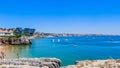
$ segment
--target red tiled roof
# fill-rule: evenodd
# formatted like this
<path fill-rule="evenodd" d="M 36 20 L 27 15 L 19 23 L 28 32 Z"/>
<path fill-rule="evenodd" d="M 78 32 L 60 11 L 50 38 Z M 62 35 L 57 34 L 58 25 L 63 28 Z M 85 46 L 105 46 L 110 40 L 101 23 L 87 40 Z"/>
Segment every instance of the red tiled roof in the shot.
<path fill-rule="evenodd" d="M 0 30 L 0 33 L 9 33 L 13 32 L 13 30 Z"/>

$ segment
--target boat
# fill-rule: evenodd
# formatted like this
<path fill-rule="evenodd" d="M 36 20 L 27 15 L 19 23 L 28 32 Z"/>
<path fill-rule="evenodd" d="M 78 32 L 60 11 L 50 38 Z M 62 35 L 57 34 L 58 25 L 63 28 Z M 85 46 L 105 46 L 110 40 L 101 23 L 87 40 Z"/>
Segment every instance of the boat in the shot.
<path fill-rule="evenodd" d="M 60 39 L 58 39 L 58 42 L 60 42 Z"/>
<path fill-rule="evenodd" d="M 66 43 L 68 40 L 69 39 L 65 39 Z"/>
<path fill-rule="evenodd" d="M 75 44 L 74 43 L 74 47 L 77 47 L 79 45 Z"/>
<path fill-rule="evenodd" d="M 55 42 L 54 38 L 53 40 L 52 38 L 52 42 Z"/>

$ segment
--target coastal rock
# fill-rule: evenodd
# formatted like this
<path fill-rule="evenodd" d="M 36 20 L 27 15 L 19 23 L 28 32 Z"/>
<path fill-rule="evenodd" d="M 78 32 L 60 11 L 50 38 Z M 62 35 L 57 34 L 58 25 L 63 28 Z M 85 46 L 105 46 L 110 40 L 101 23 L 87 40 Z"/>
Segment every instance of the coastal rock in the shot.
<path fill-rule="evenodd" d="M 74 65 L 71 65 L 64 67 L 61 68 L 120 68 L 120 60 L 108 59 L 110 60 L 93 60 L 79 61 L 80 62 L 76 61 L 78 62 Z"/>
<path fill-rule="evenodd" d="M 7 38 L 3 37 L 5 38 L 0 38 L 0 45 L 27 45 L 31 44 L 31 43 L 30 39 L 26 37 L 24 38 L 20 37 L 22 38 Z"/>
<path fill-rule="evenodd" d="M 2 66 L 5 66 L 3 67 L 8 66 L 8 67 L 12 66 L 16 68 L 16 66 L 20 66 L 17 68 L 28 68 L 26 67 L 33 68 L 60 68 L 61 61 L 59 59 L 55 58 L 22 58 L 18 59 L 6 59 L 2 60 Z"/>

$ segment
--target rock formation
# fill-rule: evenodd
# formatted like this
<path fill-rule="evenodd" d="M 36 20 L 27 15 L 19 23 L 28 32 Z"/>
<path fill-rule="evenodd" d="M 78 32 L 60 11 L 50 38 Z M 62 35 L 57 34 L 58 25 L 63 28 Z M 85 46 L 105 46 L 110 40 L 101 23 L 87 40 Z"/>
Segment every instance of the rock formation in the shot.
<path fill-rule="evenodd" d="M 75 65 L 71 65 L 64 67 L 61 68 L 120 68 L 120 60 L 108 59 L 110 60 L 91 60 L 81 61 L 77 61 Z"/>
<path fill-rule="evenodd" d="M 26 67 L 31 68 L 60 68 L 61 61 L 59 59 L 55 58 L 22 58 L 18 59 L 6 59 L 2 60 L 1 65 L 2 63 L 2 67 L 5 67 L 3 68 L 8 67 L 11 68 L 9 67 L 14 68 L 28 68 Z"/>
<path fill-rule="evenodd" d="M 26 38 L 16 38 L 12 37 L 14 38 L 0 38 L 0 45 L 27 45 L 31 44 L 31 43 L 30 39 Z"/>

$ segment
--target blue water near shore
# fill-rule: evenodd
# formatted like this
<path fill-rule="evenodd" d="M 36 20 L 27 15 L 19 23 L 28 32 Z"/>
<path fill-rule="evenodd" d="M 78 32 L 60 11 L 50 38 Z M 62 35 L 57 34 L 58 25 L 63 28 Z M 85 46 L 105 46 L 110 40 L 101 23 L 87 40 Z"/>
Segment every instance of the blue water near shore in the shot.
<path fill-rule="evenodd" d="M 55 57 L 62 60 L 62 64 L 63 66 L 71 64 L 74 64 L 76 60 L 86 60 L 103 59 L 108 59 L 112 57 L 114 59 L 120 59 L 120 36 L 81 36 L 79 37 L 56 37 L 46 38 L 42 38 L 32 39 L 32 45 L 30 45 L 29 49 L 25 49 L 20 53 L 21 55 L 21 57 L 34 57 L 32 58 L 38 57 L 36 58 L 45 57 Z M 51 40 L 55 39 L 54 40 L 54 41 Z"/>

